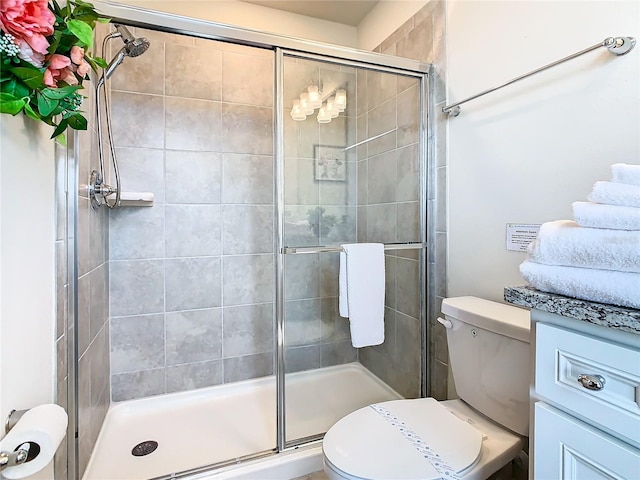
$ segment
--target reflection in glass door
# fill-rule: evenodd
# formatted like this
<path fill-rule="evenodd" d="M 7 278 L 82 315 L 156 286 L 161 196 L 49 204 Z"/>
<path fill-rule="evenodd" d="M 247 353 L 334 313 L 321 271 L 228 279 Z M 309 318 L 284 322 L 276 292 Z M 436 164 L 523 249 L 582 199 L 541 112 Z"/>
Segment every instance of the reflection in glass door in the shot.
<path fill-rule="evenodd" d="M 386 253 L 385 341 L 382 345 L 357 349 L 351 345 L 349 321 L 338 314 L 339 247 L 342 243 L 371 242 L 388 244 L 424 242 L 424 226 L 421 221 L 424 203 L 421 198 L 420 111 L 422 77 L 285 55 L 283 59 L 284 165 L 282 259 L 283 263 L 284 401 L 286 444 L 290 445 L 323 435 L 331 425 L 347 414 L 371 403 L 400 398 L 415 398 L 421 395 L 421 381 L 423 321 L 423 252 L 410 245 Z"/>

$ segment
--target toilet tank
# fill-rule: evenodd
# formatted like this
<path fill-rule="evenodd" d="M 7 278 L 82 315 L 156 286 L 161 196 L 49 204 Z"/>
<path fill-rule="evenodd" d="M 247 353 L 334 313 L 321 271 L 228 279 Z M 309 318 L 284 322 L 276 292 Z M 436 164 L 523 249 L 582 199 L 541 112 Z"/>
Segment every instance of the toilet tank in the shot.
<path fill-rule="evenodd" d="M 460 398 L 477 410 L 497 423 L 521 435 L 528 436 L 529 420 L 529 393 L 530 363 L 529 342 L 530 320 L 529 311 L 519 308 L 471 296 L 465 297 L 448 298 L 443 301 L 441 309 L 445 319 L 450 360 L 456 390 Z"/>

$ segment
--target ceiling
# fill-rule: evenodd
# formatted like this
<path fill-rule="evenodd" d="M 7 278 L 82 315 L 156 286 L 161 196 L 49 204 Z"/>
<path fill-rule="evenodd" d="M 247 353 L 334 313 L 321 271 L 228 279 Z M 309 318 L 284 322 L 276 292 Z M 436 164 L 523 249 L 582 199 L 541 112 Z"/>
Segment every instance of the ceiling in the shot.
<path fill-rule="evenodd" d="M 378 2 L 378 0 L 242 0 L 244 2 L 316 18 L 353 26 L 357 26 L 362 20 L 373 8 Z"/>

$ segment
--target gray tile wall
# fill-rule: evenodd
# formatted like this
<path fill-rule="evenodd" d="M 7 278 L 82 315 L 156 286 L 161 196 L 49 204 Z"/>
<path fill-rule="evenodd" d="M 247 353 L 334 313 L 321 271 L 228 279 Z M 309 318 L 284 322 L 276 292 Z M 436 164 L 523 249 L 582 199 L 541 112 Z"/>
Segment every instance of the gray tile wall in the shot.
<path fill-rule="evenodd" d="M 68 343 L 74 330 L 69 331 L 70 324 L 67 294 L 69 290 L 67 263 L 67 254 L 69 243 L 73 241 L 73 233 L 67 231 L 67 212 L 68 204 L 66 195 L 68 174 L 67 165 L 67 148 L 59 143 L 55 144 L 55 223 L 56 227 L 55 250 L 56 288 L 56 387 L 55 391 L 56 403 L 64 408 L 67 412 L 71 412 L 67 393 L 67 385 L 69 377 L 68 366 Z M 68 437 L 62 443 L 55 456 L 54 469 L 54 475 L 56 479 L 67 479 L 67 473 Z"/>
<path fill-rule="evenodd" d="M 428 242 L 431 246 L 428 266 L 428 285 L 427 289 L 428 303 L 428 324 L 427 335 L 430 347 L 430 355 L 428 360 L 431 395 L 441 401 L 447 398 L 448 353 L 445 329 L 436 320 L 440 312 L 441 303 L 446 294 L 446 247 L 447 243 L 446 200 L 447 168 L 446 152 L 447 118 L 440 112 L 445 103 L 445 86 L 446 56 L 445 43 L 446 33 L 445 12 L 446 4 L 445 0 L 432 0 L 379 45 L 375 51 L 423 61 L 434 65 L 434 70 L 430 80 L 431 94 L 429 112 L 433 119 L 434 129 L 428 139 L 430 151 L 433 160 L 430 173 L 427 227 Z M 412 129 L 408 128 L 407 136 L 412 136 Z"/>
<path fill-rule="evenodd" d="M 112 398 L 116 401 L 215 385 L 273 374 L 274 277 L 273 52 L 139 29 L 137 35 L 148 36 L 152 47 L 141 57 L 153 65 L 156 82 L 147 82 L 148 72 L 129 58 L 119 69 L 112 84 L 114 135 L 120 163 L 124 191 L 151 191 L 156 197 L 152 208 L 125 208 L 110 212 L 110 251 Z M 287 308 L 294 333 L 298 324 L 305 332 L 290 342 L 294 357 L 303 348 L 316 347 L 318 362 L 305 362 L 308 369 L 355 360 L 355 351 L 342 333 L 334 332 L 332 312 L 335 294 L 320 288 L 321 277 L 335 266 L 317 259 L 315 268 L 308 271 L 297 268 L 287 272 Z M 317 196 L 312 203 L 298 202 L 292 210 L 307 219 L 323 194 L 326 211 L 315 234 L 307 224 L 300 235 L 313 244 L 356 235 L 348 220 L 356 215 L 345 207 L 345 188 L 328 185 L 304 194 Z M 314 140 L 344 144 L 346 126 L 342 119 L 330 129 L 317 130 Z M 313 145 L 307 138 L 299 154 L 313 182 Z M 198 68 L 195 82 L 185 83 L 183 71 Z M 330 214 L 342 221 L 336 228 L 323 228 Z M 323 325 L 323 337 L 305 324 L 316 322 Z M 295 164 L 288 156 L 287 175 Z M 319 308 L 329 320 L 320 322 Z M 292 370 L 304 369 L 294 361 Z M 303 192 L 308 184 L 298 185 Z M 337 70 L 336 76 L 348 74 Z"/>
<path fill-rule="evenodd" d="M 397 242 L 416 242 L 421 240 L 419 228 L 419 93 L 417 80 L 392 74 L 360 70 L 358 74 L 358 93 L 357 142 L 391 130 L 395 131 L 358 147 L 358 241 L 390 243 Z M 419 261 L 415 251 L 398 251 L 388 252 L 385 258 L 386 280 L 385 305 L 385 341 L 382 345 L 364 348 L 359 351 L 359 360 L 369 369 L 407 399 L 420 396 L 421 343 L 420 338 L 420 274 Z"/>
<path fill-rule="evenodd" d="M 322 180 L 316 172 L 316 157 L 320 148 L 335 147 L 342 149 L 356 142 L 356 72 L 353 68 L 287 57 L 284 63 L 284 92 L 285 124 L 284 140 L 285 160 L 285 246 L 332 245 L 356 241 L 357 183 L 357 163 L 354 151 L 344 152 L 345 180 Z M 319 254 L 289 255 L 285 259 L 285 369 L 289 373 L 352 362 L 357 359 L 357 351 L 351 344 L 348 320 L 338 315 L 338 285 L 339 255 L 335 253 Z M 289 114 L 293 101 L 312 84 L 319 86 L 325 97 L 333 90 L 340 88 L 347 90 L 347 109 L 329 123 L 323 124 L 316 122 L 317 111 L 302 121 L 293 121 Z"/>
<path fill-rule="evenodd" d="M 76 366 L 78 377 L 78 395 L 77 400 L 78 416 L 79 476 L 83 475 L 100 430 L 110 402 L 109 362 L 108 281 L 108 216 L 105 209 L 94 211 L 90 208 L 86 187 L 91 169 L 97 168 L 97 136 L 92 112 L 94 103 L 93 86 L 95 78 L 80 92 L 86 97 L 83 107 L 89 121 L 89 130 L 68 134 L 69 148 L 56 144 L 56 241 L 57 349 L 57 383 L 56 394 L 57 402 L 69 412 L 73 412 L 75 397 L 67 393 L 73 386 L 69 381 L 68 373 L 73 371 L 67 363 L 69 350 L 76 326 L 78 330 L 78 362 Z M 60 479 L 67 478 L 67 453 L 67 449 L 60 449 L 55 460 L 55 476 Z M 78 306 L 76 324 L 69 299 L 73 299 L 69 279 L 76 273 L 78 280 L 77 300 Z M 77 196 L 78 207 L 77 232 L 67 226 L 69 222 L 71 196 Z M 69 250 L 75 240 L 77 248 L 77 272 L 68 272 Z M 105 34 L 106 26 L 99 24 L 96 31 L 97 42 Z"/>
<path fill-rule="evenodd" d="M 142 56 L 126 60 L 114 76 L 111 86 L 114 138 L 121 168 L 123 191 L 145 191 L 154 193 L 155 206 L 123 208 L 110 212 L 111 369 L 112 399 L 118 401 L 215 385 L 273 374 L 274 273 L 273 204 L 273 54 L 269 51 L 140 29 L 135 34 L 149 38 L 152 47 Z"/>

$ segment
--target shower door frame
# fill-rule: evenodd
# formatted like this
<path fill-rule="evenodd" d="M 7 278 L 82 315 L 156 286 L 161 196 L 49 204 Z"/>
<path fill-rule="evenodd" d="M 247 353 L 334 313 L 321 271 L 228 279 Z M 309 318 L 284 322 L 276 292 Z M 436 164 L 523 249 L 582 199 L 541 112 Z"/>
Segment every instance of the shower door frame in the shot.
<path fill-rule="evenodd" d="M 285 55 L 413 77 L 419 80 L 420 105 L 419 136 L 420 233 L 423 246 L 420 258 L 420 281 L 421 285 L 420 318 L 421 341 L 420 392 L 422 397 L 429 395 L 429 378 L 428 361 L 430 357 L 428 335 L 428 316 L 430 294 L 436 287 L 427 283 L 429 257 L 434 247 L 434 226 L 428 201 L 432 196 L 434 181 L 433 149 L 428 140 L 433 138 L 434 124 L 432 94 L 432 86 L 429 78 L 433 70 L 431 65 L 419 61 L 325 43 L 268 33 L 114 3 L 102 0 L 94 0 L 94 4 L 101 14 L 123 24 L 160 31 L 272 50 L 274 54 L 274 124 L 275 228 L 274 243 L 276 247 L 274 255 L 276 288 L 275 297 L 276 320 L 275 327 L 274 365 L 276 373 L 277 411 L 276 449 L 256 453 L 242 458 L 167 474 L 165 478 L 180 478 L 248 460 L 261 458 L 321 440 L 324 434 L 286 442 L 284 346 L 284 256 L 283 250 L 284 178 L 284 148 L 283 65 Z M 77 412 L 78 384 L 76 364 L 77 360 L 77 337 L 69 339 L 68 383 L 67 388 L 71 411 L 67 448 L 68 477 L 78 479 L 78 449 Z M 78 208 L 70 187 L 69 226 L 77 233 Z M 67 258 L 70 274 L 75 271 L 77 260 L 77 235 L 74 234 Z M 69 312 L 77 331 L 76 297 L 77 278 L 70 285 L 73 310 Z M 77 162 L 71 162 L 69 174 L 77 186 Z M 77 152 L 77 142 L 72 142 L 68 154 L 74 157 Z"/>
<path fill-rule="evenodd" d="M 324 433 L 288 441 L 286 437 L 286 379 L 285 356 L 285 302 L 284 298 L 285 280 L 285 249 L 292 246 L 285 244 L 284 218 L 285 210 L 285 184 L 284 167 L 285 163 L 284 122 L 284 58 L 295 58 L 377 72 L 400 75 L 415 78 L 419 83 L 419 100 L 420 104 L 418 124 L 418 137 L 419 227 L 421 248 L 419 249 L 420 305 L 421 356 L 420 361 L 420 397 L 429 396 L 428 365 L 429 343 L 427 337 L 427 297 L 427 254 L 430 243 L 427 228 L 427 201 L 430 182 L 430 158 L 433 158 L 427 148 L 427 142 L 429 129 L 429 79 L 427 73 L 411 71 L 401 68 L 364 62 L 356 58 L 339 58 L 318 53 L 275 47 L 275 57 L 274 164 L 275 192 L 276 274 L 276 362 L 277 422 L 277 443 L 279 452 L 323 439 Z"/>

